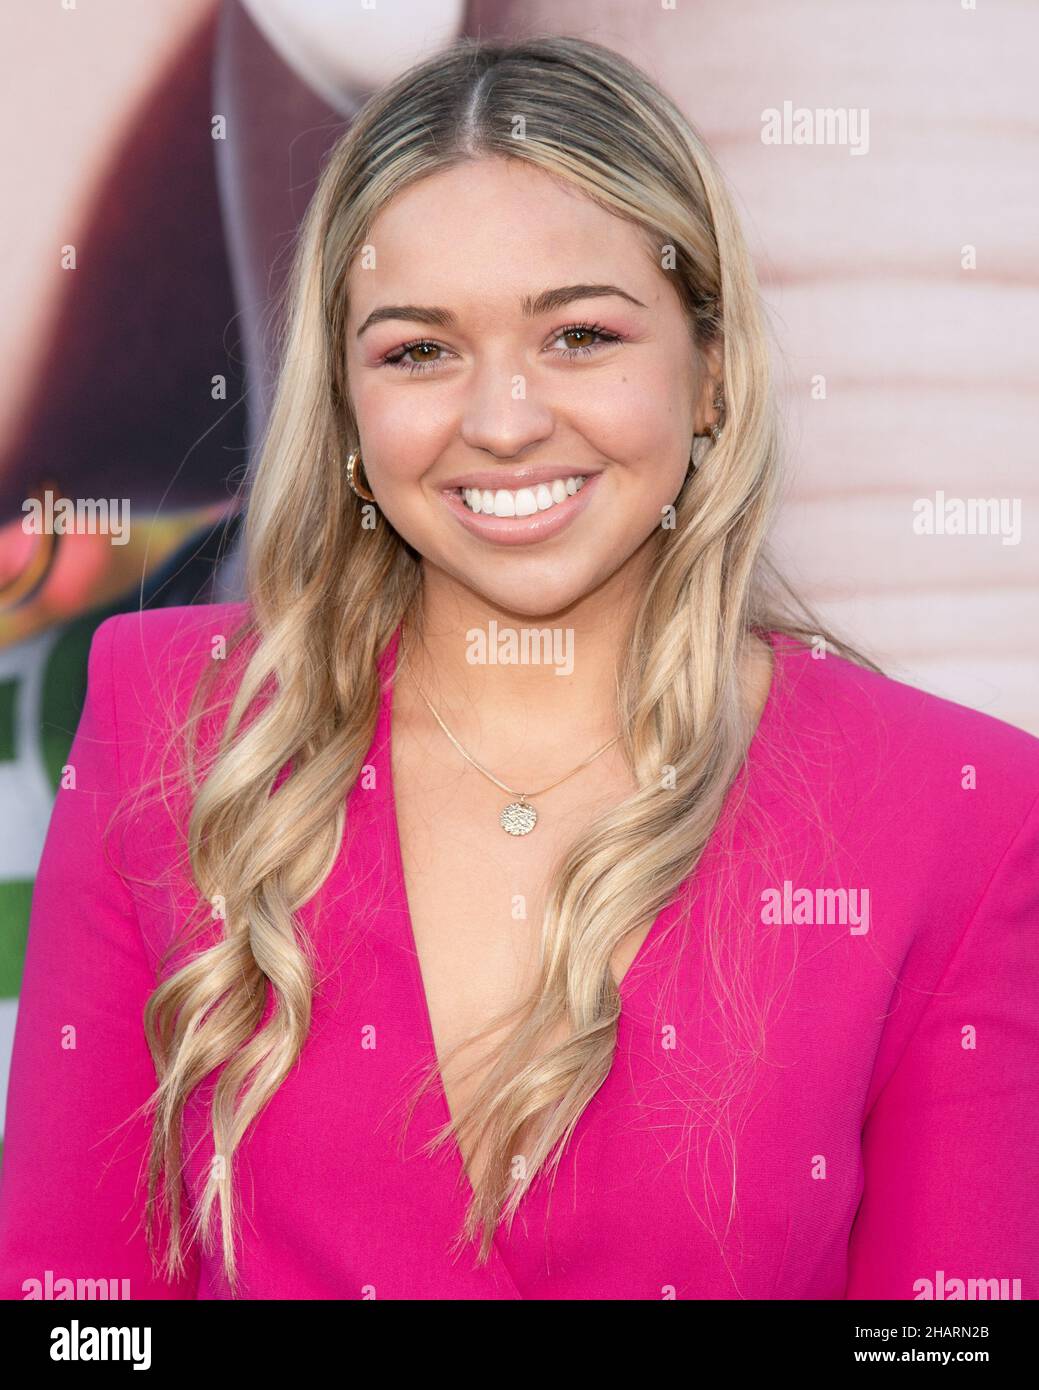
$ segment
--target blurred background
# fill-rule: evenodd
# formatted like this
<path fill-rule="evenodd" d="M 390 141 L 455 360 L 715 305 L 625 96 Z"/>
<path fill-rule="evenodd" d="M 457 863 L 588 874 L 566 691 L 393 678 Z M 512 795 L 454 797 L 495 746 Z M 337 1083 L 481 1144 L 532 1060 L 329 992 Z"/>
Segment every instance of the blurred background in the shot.
<path fill-rule="evenodd" d="M 94 628 L 113 612 L 241 597 L 237 547 L 240 502 L 275 378 L 273 302 L 323 158 L 368 96 L 409 64 L 464 33 L 489 37 L 561 32 L 598 40 L 631 57 L 670 93 L 716 151 L 736 195 L 764 291 L 787 434 L 788 481 L 772 549 L 789 577 L 829 624 L 869 652 L 890 674 L 1039 734 L 1039 552 L 1034 541 L 1039 348 L 1039 191 L 1034 93 L 1039 7 L 1003 0 L 588 0 L 66 0 L 4 0 L 1 179 L 7 191 L 0 263 L 0 745 L 0 1117 L 35 873 L 59 777 L 84 700 L 87 654 Z M 26 501 L 52 497 L 119 500 L 130 515 L 124 544 L 107 534 L 27 534 L 21 525 Z M 957 508 L 990 499 L 997 523 L 950 535 Z M 921 527 L 932 506 L 948 523 Z"/>

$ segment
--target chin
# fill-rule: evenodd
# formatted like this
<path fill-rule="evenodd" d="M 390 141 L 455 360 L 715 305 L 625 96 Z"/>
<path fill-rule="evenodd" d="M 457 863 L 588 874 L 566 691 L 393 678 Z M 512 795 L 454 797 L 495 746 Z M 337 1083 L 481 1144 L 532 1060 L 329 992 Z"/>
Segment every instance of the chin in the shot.
<path fill-rule="evenodd" d="M 465 580 L 468 587 L 488 604 L 501 612 L 529 622 L 542 624 L 554 618 L 565 624 L 567 612 L 592 589 L 591 583 L 586 585 L 575 582 L 572 577 L 566 581 L 554 583 L 540 575 L 535 575 L 521 582 L 505 584 L 481 581 L 475 577 Z"/>

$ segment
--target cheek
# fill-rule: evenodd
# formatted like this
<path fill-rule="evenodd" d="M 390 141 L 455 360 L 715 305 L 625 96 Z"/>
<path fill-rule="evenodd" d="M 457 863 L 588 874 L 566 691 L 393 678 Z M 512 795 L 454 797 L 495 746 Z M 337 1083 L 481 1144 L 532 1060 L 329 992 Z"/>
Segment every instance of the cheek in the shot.
<path fill-rule="evenodd" d="M 672 368 L 662 364 L 658 370 L 627 371 L 596 399 L 585 402 L 583 431 L 596 448 L 619 469 L 656 486 L 655 490 L 667 493 L 672 481 L 680 482 L 692 447 L 692 414 L 679 393 Z"/>
<path fill-rule="evenodd" d="M 364 458 L 371 461 L 372 469 L 385 484 L 412 481 L 422 475 L 435 461 L 443 447 L 444 432 L 451 427 L 444 411 L 437 409 L 432 392 L 417 403 L 412 393 L 400 390 L 400 384 L 373 379 L 366 381 L 352 393 L 352 404 L 362 443 Z"/>

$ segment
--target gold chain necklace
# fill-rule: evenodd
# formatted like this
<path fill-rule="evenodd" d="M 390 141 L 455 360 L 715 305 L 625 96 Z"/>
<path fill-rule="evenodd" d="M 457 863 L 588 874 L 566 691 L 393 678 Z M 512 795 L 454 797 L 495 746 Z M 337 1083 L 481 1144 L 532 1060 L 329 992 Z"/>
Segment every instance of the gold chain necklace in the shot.
<path fill-rule="evenodd" d="M 503 830 L 510 835 L 527 835 L 534 829 L 538 819 L 538 813 L 530 798 L 542 796 L 582 770 L 620 739 L 620 734 L 615 736 L 571 771 L 548 786 L 537 791 L 519 792 L 508 786 L 480 764 L 468 753 L 444 722 L 422 690 L 415 686 L 441 728 L 458 751 L 473 767 L 497 786 L 515 799 L 504 807 L 499 816 L 499 822 Z"/>

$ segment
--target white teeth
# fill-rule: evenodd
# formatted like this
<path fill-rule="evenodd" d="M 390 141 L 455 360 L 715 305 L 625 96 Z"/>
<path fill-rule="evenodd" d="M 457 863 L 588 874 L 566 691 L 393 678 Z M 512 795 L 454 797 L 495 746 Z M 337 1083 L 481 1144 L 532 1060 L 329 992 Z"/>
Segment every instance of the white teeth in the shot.
<path fill-rule="evenodd" d="M 586 479 L 584 475 L 575 475 L 556 479 L 550 483 L 520 488 L 514 492 L 506 489 L 462 488 L 461 493 L 466 504 L 474 513 L 508 517 L 530 516 L 564 502 L 584 485 Z"/>

